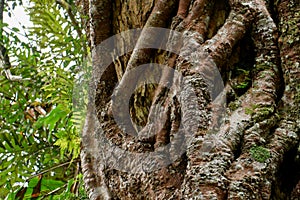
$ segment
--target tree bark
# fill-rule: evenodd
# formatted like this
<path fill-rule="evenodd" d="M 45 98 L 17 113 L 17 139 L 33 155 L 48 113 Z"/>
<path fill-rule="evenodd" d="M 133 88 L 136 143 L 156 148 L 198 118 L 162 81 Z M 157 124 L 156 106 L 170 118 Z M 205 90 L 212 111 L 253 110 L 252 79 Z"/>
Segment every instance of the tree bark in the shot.
<path fill-rule="evenodd" d="M 298 199 L 300 194 L 300 158 L 299 131 L 300 79 L 299 57 L 300 43 L 299 25 L 300 21 L 300 0 L 265 1 L 261 0 L 148 0 L 142 1 L 120 0 L 115 1 L 101 0 L 82 0 L 79 4 L 84 15 L 88 16 L 86 31 L 89 36 L 93 62 L 93 75 L 90 85 L 88 112 L 83 132 L 81 160 L 86 189 L 91 199 Z M 143 69 L 138 77 L 133 78 L 130 74 L 140 66 L 148 63 L 159 63 L 169 66 L 160 71 L 153 65 Z M 183 34 L 181 39 L 171 31 L 165 40 L 152 27 L 167 28 Z M 119 122 L 126 113 L 122 108 L 125 101 L 129 101 L 130 120 Z M 159 46 L 162 40 L 166 41 L 166 50 L 171 46 L 177 51 L 152 49 L 153 44 Z M 158 83 L 146 83 L 138 87 L 136 83 L 143 82 L 143 72 Z M 128 37 L 127 30 L 142 28 L 135 37 Z M 106 52 L 110 45 L 118 45 L 120 52 Z M 105 40 L 119 33 L 121 40 Z M 222 83 L 216 83 L 219 72 L 222 78 Z M 226 99 L 226 105 L 218 103 L 221 98 Z M 135 159 L 127 159 L 126 154 L 135 156 Z M 134 90 L 132 94 L 125 94 L 124 91 Z M 103 65 L 108 66 L 105 70 L 99 69 Z M 141 165 L 148 162 L 149 168 Z"/>

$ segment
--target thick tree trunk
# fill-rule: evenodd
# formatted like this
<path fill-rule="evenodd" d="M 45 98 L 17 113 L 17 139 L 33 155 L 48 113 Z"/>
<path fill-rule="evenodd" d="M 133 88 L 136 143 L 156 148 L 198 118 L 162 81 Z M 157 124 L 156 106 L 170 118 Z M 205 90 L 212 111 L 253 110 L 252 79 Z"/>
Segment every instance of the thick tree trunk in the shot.
<path fill-rule="evenodd" d="M 113 1 L 105 0 L 82 0 L 83 13 L 88 16 L 87 29 L 90 40 L 94 70 L 89 99 L 88 112 L 83 133 L 83 142 L 81 155 L 83 172 L 87 191 L 91 199 L 296 199 L 300 197 L 300 160 L 299 131 L 300 79 L 299 57 L 300 45 L 299 25 L 300 21 L 300 0 L 265 1 L 261 0 L 146 0 L 142 1 L 122 0 Z M 168 35 L 165 40 L 167 44 L 159 50 L 152 48 L 162 45 L 156 41 L 164 41 L 164 35 L 158 34 L 159 30 L 150 27 L 168 28 L 177 32 L 164 30 Z M 169 69 L 158 70 L 155 66 L 149 66 L 139 72 L 139 66 L 148 63 L 158 63 L 168 65 Z M 153 82 L 137 87 L 136 84 L 143 81 L 145 70 L 148 78 Z M 136 37 L 122 31 L 138 28 L 145 28 L 140 31 L 135 31 Z M 113 43 L 119 47 L 117 52 L 107 52 Z M 102 41 L 120 33 L 120 40 Z M 217 83 L 219 71 L 225 87 Z M 218 100 L 226 96 L 225 108 Z M 135 70 L 140 74 L 134 77 L 129 74 Z M 124 108 L 124 104 L 129 100 L 129 108 Z M 127 110 L 131 118 L 125 120 Z M 167 51 L 171 45 L 176 51 Z M 113 60 L 115 55 L 122 55 Z M 108 65 L 105 69 L 98 67 Z M 180 37 L 176 33 L 183 33 Z"/>

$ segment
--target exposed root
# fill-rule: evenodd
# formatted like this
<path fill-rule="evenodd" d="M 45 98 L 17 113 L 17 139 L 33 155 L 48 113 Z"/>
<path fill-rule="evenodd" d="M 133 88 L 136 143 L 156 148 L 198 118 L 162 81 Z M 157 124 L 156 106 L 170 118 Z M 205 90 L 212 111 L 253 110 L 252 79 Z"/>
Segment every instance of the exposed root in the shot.
<path fill-rule="evenodd" d="M 253 7 L 245 3 L 245 5 L 237 3 L 237 5 L 234 4 L 228 18 L 223 26 L 219 30 L 217 34 L 210 40 L 206 41 L 203 47 L 210 55 L 214 60 L 216 64 L 219 68 L 225 63 L 232 53 L 233 48 L 236 44 L 245 35 L 246 31 L 249 27 L 253 19 L 253 15 L 255 15 L 255 11 Z"/>
<path fill-rule="evenodd" d="M 95 165 L 95 158 L 99 157 L 98 152 L 94 150 L 97 146 L 92 138 L 96 136 L 96 130 L 99 125 L 98 121 L 95 118 L 96 114 L 95 101 L 95 96 L 96 86 L 95 82 L 90 83 L 89 99 L 87 114 L 85 123 L 82 134 L 83 141 L 82 142 L 81 160 L 82 170 L 84 177 L 85 186 L 90 199 L 96 200 L 105 198 L 108 199 L 110 195 L 108 190 L 102 179 L 95 175 L 95 171 L 98 171 L 99 166 Z M 83 0 L 83 8 L 84 14 L 89 14 L 89 22 L 86 23 L 88 36 L 90 37 L 90 41 L 93 53 L 93 61 L 96 67 L 94 69 L 94 77 L 93 81 L 101 79 L 97 73 L 97 67 L 100 61 L 97 57 L 96 50 L 96 46 L 106 39 L 111 35 L 111 31 L 110 27 L 111 19 L 110 15 L 111 9 L 111 5 L 109 0 L 102 1 L 98 4 L 93 1 L 89 1 Z M 89 13 L 86 11 L 89 10 Z M 106 89 L 109 90 L 109 87 Z"/>
<path fill-rule="evenodd" d="M 188 146 L 187 154 L 189 161 L 186 174 L 182 188 L 182 194 L 184 198 L 191 198 L 197 196 L 203 199 L 214 197 L 218 199 L 222 199 L 227 196 L 226 192 L 227 180 L 224 175 L 225 171 L 229 167 L 234 156 L 234 154 L 240 143 L 241 135 L 245 129 L 249 126 L 250 116 L 246 115 L 243 109 L 238 109 L 232 114 L 227 123 L 223 124 L 217 134 L 209 134 L 205 136 L 200 134 L 196 131 L 190 146 Z M 232 49 L 237 42 L 243 37 L 250 23 L 253 12 L 253 8 L 250 8 L 246 5 L 238 8 L 241 10 L 233 10 L 224 25 L 213 38 L 205 43 L 204 47 L 210 55 L 209 55 L 218 66 L 222 65 L 223 63 L 231 54 Z M 208 80 L 208 86 L 211 87 L 215 82 L 215 75 L 218 73 L 201 73 L 201 71 L 209 72 L 213 69 L 206 64 L 200 67 L 201 70 L 195 70 L 196 73 L 206 74 L 205 79 Z M 203 126 L 204 130 L 208 128 L 208 126 Z M 189 71 L 193 73 L 193 69 L 188 69 Z M 202 101 L 200 105 L 206 105 Z M 210 70 L 205 70 L 206 68 Z"/>
<path fill-rule="evenodd" d="M 154 32 L 151 32 L 151 29 L 147 29 L 147 28 L 152 27 L 166 27 L 167 23 L 170 18 L 173 11 L 176 7 L 178 3 L 178 0 L 173 0 L 169 1 L 165 0 L 159 0 L 155 5 L 155 6 L 144 27 L 145 28 L 146 28 L 141 34 L 136 45 L 135 49 L 131 55 L 130 59 L 127 65 L 126 71 L 128 71 L 142 64 L 148 63 L 152 57 L 154 52 L 153 50 L 145 49 L 140 48 L 148 45 L 146 44 L 150 44 L 152 45 L 156 43 L 162 39 L 157 37 L 161 37 L 161 35 Z M 124 78 L 126 78 L 126 75 L 124 75 Z"/>
<path fill-rule="evenodd" d="M 183 19 L 185 18 L 188 13 L 189 5 L 190 7 L 191 0 L 180 0 L 179 3 L 178 11 L 177 12 L 177 16 Z"/>
<path fill-rule="evenodd" d="M 272 128 L 276 123 L 276 115 L 274 116 L 275 101 L 278 96 L 278 86 L 280 81 L 278 78 L 277 59 L 276 38 L 275 26 L 267 12 L 262 6 L 262 9 L 258 18 L 254 39 L 256 43 L 257 53 L 256 63 L 257 71 L 256 79 L 254 85 L 253 93 L 255 98 L 259 102 L 254 101 L 259 105 L 254 111 L 252 118 L 256 122 L 261 121 L 245 132 L 243 153 L 232 166 L 228 173 L 228 177 L 231 181 L 229 187 L 228 198 L 233 199 L 237 198 L 254 199 L 270 199 L 271 195 L 271 186 L 277 171 L 283 160 L 285 154 L 299 142 L 299 136 L 293 131 L 297 130 L 295 122 L 296 116 L 292 122 L 292 118 L 282 119 L 274 133 L 266 130 Z M 253 159 L 249 152 L 251 146 L 265 143 L 265 139 L 271 134 L 272 138 L 269 144 L 264 145 L 269 153 L 268 159 L 261 163 Z M 262 119 L 269 117 L 272 114 L 271 118 L 262 121 Z M 285 81 L 289 86 L 289 78 Z M 293 98 L 287 98 L 293 102 Z M 286 91 L 284 96 L 290 92 Z M 283 61 L 283 66 L 287 65 Z M 287 105 L 285 109 L 289 109 Z M 261 28 L 266 26 L 266 29 Z M 283 114 L 279 112 L 281 116 Z"/>
<path fill-rule="evenodd" d="M 113 109 L 120 110 L 121 104 L 127 103 L 126 99 L 126 95 L 121 95 L 120 93 L 121 87 L 129 87 L 131 88 L 136 86 L 138 81 L 138 77 L 130 78 L 129 71 L 134 69 L 134 68 L 143 64 L 149 63 L 155 51 L 152 49 L 148 49 L 154 44 L 158 44 L 155 46 L 160 46 L 158 41 L 162 41 L 162 37 L 163 33 L 159 34 L 154 30 L 148 27 L 164 27 L 166 26 L 171 15 L 179 2 L 176 0 L 169 1 L 165 0 L 159 0 L 155 5 L 155 6 L 145 25 L 145 29 L 143 29 L 129 60 L 127 66 L 126 70 L 119 84 L 119 87 L 115 88 L 115 95 L 123 99 L 116 101 L 112 100 L 112 105 Z M 132 135 L 136 135 L 133 127 L 129 128 L 131 129 L 125 130 L 131 132 Z M 132 121 L 126 121 L 125 124 L 129 125 Z M 130 82 L 130 85 L 126 85 L 126 84 Z"/>

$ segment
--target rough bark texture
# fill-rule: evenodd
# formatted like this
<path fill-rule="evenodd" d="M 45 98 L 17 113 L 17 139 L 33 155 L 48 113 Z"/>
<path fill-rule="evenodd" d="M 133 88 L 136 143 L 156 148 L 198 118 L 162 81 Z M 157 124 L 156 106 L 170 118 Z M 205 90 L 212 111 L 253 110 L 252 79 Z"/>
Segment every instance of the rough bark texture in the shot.
<path fill-rule="evenodd" d="M 90 199 L 298 199 L 300 195 L 300 147 L 299 143 L 300 83 L 299 53 L 300 49 L 300 0 L 284 0 L 274 1 L 252 0 L 147 0 L 143 1 L 121 0 L 112 1 L 104 0 L 82 0 L 83 12 L 89 17 L 87 29 L 90 39 L 94 69 L 90 92 L 87 118 L 83 133 L 83 141 L 81 157 L 85 184 Z M 161 83 L 168 81 L 168 85 L 177 86 L 173 92 L 158 84 L 148 84 L 137 88 L 130 98 L 130 111 L 131 121 L 138 125 L 127 128 L 119 127 L 113 116 L 114 109 L 123 106 L 111 96 L 120 95 L 123 87 L 134 88 L 138 79 L 130 79 L 129 71 L 143 64 L 151 62 L 165 64 L 183 75 L 185 79 L 180 79 L 167 70 L 157 74 Z M 145 27 L 164 27 L 184 33 L 183 43 L 178 44 L 175 35 L 168 36 L 168 44 L 177 46 L 178 54 L 141 47 L 154 43 L 160 39 L 149 29 L 142 30 L 137 38 L 124 38 L 120 45 L 124 49 L 121 57 L 110 64 L 104 72 L 96 68 L 111 57 L 105 51 L 105 46 L 98 50 L 96 46 L 109 37 L 130 29 Z M 135 153 L 164 152 L 158 157 L 149 161 L 149 165 L 159 165 L 157 170 L 147 171 L 140 164 L 146 158 L 142 156 L 131 163 L 124 158 L 121 150 Z M 214 88 L 217 68 L 220 72 L 225 86 L 223 93 L 226 97 L 226 108 L 214 103 L 216 99 L 222 97 L 221 88 Z M 182 81 L 193 86 L 193 91 L 179 85 Z M 124 166 L 138 173 L 131 173 L 117 169 Z M 135 45 L 132 52 L 126 53 L 126 45 Z M 182 155 L 173 162 L 169 162 L 175 155 Z M 107 161 L 114 160 L 115 169 Z M 113 144 L 115 148 L 107 147 L 108 143 Z M 190 108 L 189 105 L 196 105 L 197 109 Z"/>

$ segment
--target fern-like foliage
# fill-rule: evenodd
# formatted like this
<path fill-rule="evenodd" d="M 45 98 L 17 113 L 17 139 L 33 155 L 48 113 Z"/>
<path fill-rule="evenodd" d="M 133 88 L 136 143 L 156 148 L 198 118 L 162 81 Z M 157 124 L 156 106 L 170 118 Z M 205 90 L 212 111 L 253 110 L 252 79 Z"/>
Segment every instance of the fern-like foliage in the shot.
<path fill-rule="evenodd" d="M 87 93 L 87 87 L 81 83 L 78 74 L 88 75 L 88 52 L 85 35 L 80 23 L 81 17 L 76 9 L 73 1 L 37 0 L 30 0 L 30 6 L 25 8 L 34 26 L 25 29 L 25 33 L 16 28 L 1 22 L 3 33 L 0 39 L 1 45 L 6 48 L 11 63 L 10 72 L 21 77 L 21 80 L 13 81 L 8 79 L 3 68 L 1 68 L 0 79 L 0 189 L 0 199 L 28 199 L 32 198 L 41 199 L 79 199 L 78 191 L 83 191 L 82 187 L 79 162 L 80 144 L 80 131 L 83 122 L 85 99 L 76 97 L 84 97 Z M 8 2 L 6 12 L 13 13 L 14 2 Z M 25 34 L 28 41 L 20 40 L 20 34 Z M 77 82 L 83 86 L 79 89 L 75 87 Z M 22 6 L 22 0 L 17 2 Z"/>

